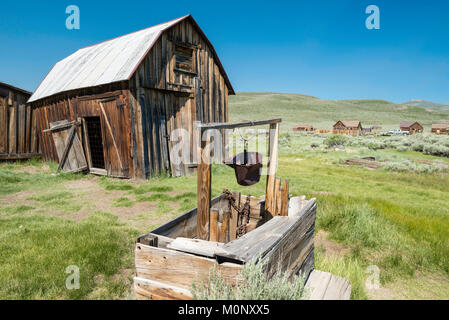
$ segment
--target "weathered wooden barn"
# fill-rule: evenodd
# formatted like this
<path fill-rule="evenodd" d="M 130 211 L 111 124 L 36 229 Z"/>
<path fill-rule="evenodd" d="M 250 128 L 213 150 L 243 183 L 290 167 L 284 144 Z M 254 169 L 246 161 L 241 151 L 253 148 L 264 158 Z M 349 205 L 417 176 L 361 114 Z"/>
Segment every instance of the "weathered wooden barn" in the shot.
<path fill-rule="evenodd" d="M 27 159 L 38 155 L 38 143 L 36 131 L 36 121 L 35 112 L 27 102 L 32 93 L 5 83 L 0 82 L 0 160 L 6 160 Z"/>
<path fill-rule="evenodd" d="M 332 133 L 335 134 L 343 134 L 355 136 L 359 136 L 363 135 L 363 130 L 361 122 L 357 120 L 346 121 L 344 120 L 340 120 L 333 126 L 333 130 Z"/>
<path fill-rule="evenodd" d="M 449 123 L 435 123 L 437 124 L 432 124 L 431 132 L 437 134 L 449 134 Z"/>
<path fill-rule="evenodd" d="M 400 130 L 409 132 L 411 134 L 418 133 L 422 133 L 423 131 L 423 127 L 420 123 L 416 122 L 401 122 L 400 125 Z"/>
<path fill-rule="evenodd" d="M 188 160 L 181 163 L 170 158 L 179 139 L 185 139 L 181 152 L 193 155 L 194 122 L 228 122 L 228 96 L 235 93 L 214 48 L 193 18 L 188 15 L 165 23 L 81 49 L 56 64 L 39 86 L 29 101 L 36 110 L 37 122 L 43 157 L 48 160 L 58 161 L 59 157 L 52 137 L 54 132 L 50 128 L 51 123 L 66 120 L 75 127 L 90 170 L 98 174 L 128 178 L 144 178 L 167 173 L 176 176 L 186 175 L 194 170 L 195 162 Z M 177 129 L 185 129 L 188 134 L 187 138 L 171 135 Z"/>

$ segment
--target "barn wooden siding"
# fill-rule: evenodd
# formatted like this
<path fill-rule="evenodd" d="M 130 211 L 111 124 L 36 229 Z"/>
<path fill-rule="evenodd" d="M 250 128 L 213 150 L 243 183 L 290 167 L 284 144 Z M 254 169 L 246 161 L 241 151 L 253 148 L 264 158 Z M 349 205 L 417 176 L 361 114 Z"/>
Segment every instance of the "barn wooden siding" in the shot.
<path fill-rule="evenodd" d="M 127 87 L 127 83 L 118 83 L 105 86 L 82 90 L 78 90 L 67 95 L 61 95 L 39 101 L 36 110 L 38 121 L 37 126 L 41 143 L 43 158 L 49 161 L 58 161 L 58 157 L 51 132 L 46 130 L 50 129 L 50 123 L 64 120 L 73 121 L 79 121 L 86 117 L 99 117 L 101 124 L 105 163 L 106 171 L 109 176 L 129 178 L 134 176 L 134 168 L 131 161 L 132 157 L 130 122 L 129 97 Z M 84 142 L 86 138 L 84 135 L 82 126 L 78 126 L 77 131 L 78 135 Z M 89 155 L 83 142 L 86 154 L 89 162 Z M 102 111 L 101 104 L 105 111 Z"/>
<path fill-rule="evenodd" d="M 161 37 L 139 67 L 130 81 L 131 96 L 131 104 L 135 110 L 134 118 L 137 119 L 134 129 L 137 137 L 136 146 L 137 159 L 136 167 L 142 170 L 135 174 L 142 177 L 155 176 L 165 172 L 171 172 L 175 176 L 182 176 L 194 172 L 194 164 L 176 165 L 170 158 L 170 151 L 175 143 L 167 138 L 173 130 L 182 128 L 187 130 L 190 135 L 190 152 L 195 140 L 194 121 L 208 122 L 228 122 L 228 101 L 229 89 L 224 76 L 220 71 L 219 62 L 214 57 L 212 49 L 190 20 L 184 20 L 163 33 Z M 188 72 L 176 67 L 175 46 L 193 49 L 192 70 Z"/>
<path fill-rule="evenodd" d="M 1 83 L 0 84 L 0 159 L 12 159 L 29 158 L 37 154 L 39 150 L 36 131 L 36 118 L 33 109 L 26 102 L 32 94 L 23 90 Z"/>

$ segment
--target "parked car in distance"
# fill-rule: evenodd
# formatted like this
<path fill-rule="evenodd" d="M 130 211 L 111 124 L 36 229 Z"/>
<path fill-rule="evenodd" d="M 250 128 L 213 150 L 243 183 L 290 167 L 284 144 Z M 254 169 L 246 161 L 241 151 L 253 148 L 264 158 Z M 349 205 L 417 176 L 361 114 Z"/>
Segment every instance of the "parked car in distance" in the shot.
<path fill-rule="evenodd" d="M 388 132 L 389 134 L 394 135 L 409 135 L 409 132 L 407 131 L 403 131 L 399 129 L 394 129 L 396 130 L 392 130 Z"/>

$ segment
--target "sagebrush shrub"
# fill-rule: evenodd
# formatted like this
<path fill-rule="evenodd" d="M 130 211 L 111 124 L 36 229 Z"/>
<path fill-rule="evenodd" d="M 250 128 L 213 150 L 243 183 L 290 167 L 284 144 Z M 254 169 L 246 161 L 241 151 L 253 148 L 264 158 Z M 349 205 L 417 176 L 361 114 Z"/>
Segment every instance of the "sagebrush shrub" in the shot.
<path fill-rule="evenodd" d="M 259 259 L 259 263 L 254 260 L 246 264 L 243 268 L 240 274 L 240 281 L 233 287 L 225 282 L 221 274 L 215 267 L 210 270 L 209 276 L 207 281 L 198 281 L 193 283 L 191 290 L 194 299 L 197 300 L 303 300 L 308 298 L 308 291 L 304 285 L 304 278 L 300 275 L 295 275 L 289 280 L 285 273 L 278 271 L 271 279 L 267 280 L 264 271 L 264 267 L 266 263 Z"/>

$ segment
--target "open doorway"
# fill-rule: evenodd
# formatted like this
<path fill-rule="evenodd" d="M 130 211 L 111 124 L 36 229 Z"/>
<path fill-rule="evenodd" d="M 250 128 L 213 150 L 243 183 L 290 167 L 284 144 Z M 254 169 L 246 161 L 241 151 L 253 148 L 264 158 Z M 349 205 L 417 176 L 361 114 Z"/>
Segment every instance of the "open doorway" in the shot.
<path fill-rule="evenodd" d="M 100 169 L 99 173 L 106 169 L 105 164 L 103 144 L 102 131 L 100 117 L 85 117 L 83 123 L 84 121 L 84 129 L 86 138 L 85 143 L 86 141 L 87 152 L 91 169 Z"/>

